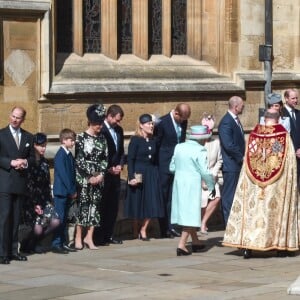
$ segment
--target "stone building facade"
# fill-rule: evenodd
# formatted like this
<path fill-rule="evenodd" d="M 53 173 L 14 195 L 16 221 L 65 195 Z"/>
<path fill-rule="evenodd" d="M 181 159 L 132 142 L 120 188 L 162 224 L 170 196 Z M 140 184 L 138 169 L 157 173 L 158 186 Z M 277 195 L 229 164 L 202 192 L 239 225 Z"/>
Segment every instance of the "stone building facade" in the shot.
<path fill-rule="evenodd" d="M 253 128 L 258 119 L 258 109 L 264 106 L 264 64 L 258 60 L 259 45 L 265 43 L 265 0 L 50 0 L 0 0 L 0 127 L 7 125 L 7 115 L 14 104 L 22 105 L 28 110 L 28 116 L 24 126 L 32 132 L 43 131 L 55 138 L 62 127 L 69 127 L 80 133 L 86 126 L 85 110 L 88 105 L 99 101 L 108 106 L 113 103 L 122 105 L 126 114 L 123 123 L 126 132 L 133 132 L 138 114 L 147 112 L 159 115 L 165 114 L 179 102 L 189 102 L 192 108 L 190 124 L 198 123 L 204 111 L 214 113 L 218 121 L 227 109 L 227 99 L 233 95 L 240 95 L 247 101 L 242 121 L 246 129 Z M 299 88 L 300 82 L 300 0 L 273 0 L 273 90 L 280 92 L 289 87 Z"/>
<path fill-rule="evenodd" d="M 86 128 L 86 108 L 90 103 L 101 102 L 107 106 L 120 103 L 126 113 L 122 123 L 128 138 L 133 131 L 138 116 L 145 112 L 160 115 L 167 113 L 179 102 L 188 102 L 192 108 L 190 125 L 198 123 L 203 112 L 213 113 L 218 121 L 227 109 L 227 101 L 231 95 L 238 95 L 246 99 L 246 106 L 241 120 L 246 130 L 252 129 L 258 120 L 258 111 L 265 106 L 264 94 L 265 80 L 264 63 L 259 60 L 259 45 L 265 44 L 265 0 L 0 0 L 0 127 L 6 126 L 9 112 L 14 105 L 23 105 L 28 113 L 24 127 L 32 132 L 42 131 L 48 134 L 50 142 L 48 146 L 48 157 L 53 157 L 58 145 L 58 133 L 62 128 L 69 127 L 80 133 Z M 286 88 L 300 88 L 300 0 L 273 0 L 273 61 L 272 90 L 282 93 Z M 118 222 L 116 232 L 119 236 L 130 231 L 130 224 Z M 220 212 L 211 222 L 220 223 Z M 159 232 L 154 225 L 154 233 Z"/>

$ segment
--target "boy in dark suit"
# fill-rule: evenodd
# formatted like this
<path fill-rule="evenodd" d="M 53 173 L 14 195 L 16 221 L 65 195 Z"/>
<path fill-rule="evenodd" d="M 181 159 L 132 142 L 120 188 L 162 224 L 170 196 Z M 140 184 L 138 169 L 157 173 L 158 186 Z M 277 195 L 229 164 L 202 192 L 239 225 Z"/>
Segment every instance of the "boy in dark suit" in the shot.
<path fill-rule="evenodd" d="M 54 182 L 53 186 L 54 204 L 55 209 L 59 217 L 61 223 L 55 231 L 52 243 L 52 252 L 60 254 L 66 254 L 70 251 L 77 251 L 66 244 L 66 222 L 67 214 L 68 200 L 77 198 L 76 188 L 75 173 L 75 163 L 74 158 L 70 150 L 74 147 L 76 135 L 73 130 L 65 128 L 60 133 L 60 138 L 61 146 L 57 152 L 54 159 Z"/>

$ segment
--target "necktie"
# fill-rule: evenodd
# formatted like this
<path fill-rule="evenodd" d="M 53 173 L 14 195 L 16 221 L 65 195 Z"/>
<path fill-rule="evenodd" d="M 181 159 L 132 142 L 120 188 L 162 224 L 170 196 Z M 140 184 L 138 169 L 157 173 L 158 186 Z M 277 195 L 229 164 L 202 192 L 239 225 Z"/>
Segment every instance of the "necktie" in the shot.
<path fill-rule="evenodd" d="M 115 144 L 117 150 L 117 136 L 116 132 L 114 128 L 110 127 L 110 132 Z"/>
<path fill-rule="evenodd" d="M 291 110 L 291 116 L 293 121 L 295 122 L 296 120 L 295 114 L 295 110 L 293 110 L 295 109 Z"/>
<path fill-rule="evenodd" d="M 17 146 L 18 149 L 19 147 L 19 134 L 17 130 L 16 130 L 14 134 L 14 138 Z"/>
<path fill-rule="evenodd" d="M 176 123 L 176 129 L 178 144 L 180 142 L 181 134 L 181 129 L 180 125 Z"/>
<path fill-rule="evenodd" d="M 242 132 L 244 134 L 243 128 L 239 119 L 237 115 L 236 117 L 236 121 Z"/>

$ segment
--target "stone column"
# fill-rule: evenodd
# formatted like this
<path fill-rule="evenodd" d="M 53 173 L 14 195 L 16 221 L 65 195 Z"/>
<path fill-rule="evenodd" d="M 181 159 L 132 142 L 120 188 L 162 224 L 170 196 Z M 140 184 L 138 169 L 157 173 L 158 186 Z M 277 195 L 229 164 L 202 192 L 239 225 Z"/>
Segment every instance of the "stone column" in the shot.
<path fill-rule="evenodd" d="M 147 60 L 148 58 L 148 4 L 148 0 L 132 0 L 132 20 L 133 42 L 133 54 L 143 59 Z"/>
<path fill-rule="evenodd" d="M 202 1 L 196 0 L 188 0 L 187 3 L 187 53 L 188 55 L 197 59 L 201 60 L 202 52 Z"/>
<path fill-rule="evenodd" d="M 118 35 L 117 30 L 117 20 L 118 22 L 117 13 L 117 0 L 102 0 L 101 3 L 101 52 L 105 55 L 111 58 L 116 60 L 118 56 L 117 49 L 117 40 L 118 42 L 117 35 Z"/>
<path fill-rule="evenodd" d="M 171 49 L 171 24 L 171 0 L 162 0 L 162 54 L 168 57 L 172 56 Z"/>
<path fill-rule="evenodd" d="M 83 53 L 83 0 L 73 0 L 73 42 L 74 52 L 82 57 Z"/>

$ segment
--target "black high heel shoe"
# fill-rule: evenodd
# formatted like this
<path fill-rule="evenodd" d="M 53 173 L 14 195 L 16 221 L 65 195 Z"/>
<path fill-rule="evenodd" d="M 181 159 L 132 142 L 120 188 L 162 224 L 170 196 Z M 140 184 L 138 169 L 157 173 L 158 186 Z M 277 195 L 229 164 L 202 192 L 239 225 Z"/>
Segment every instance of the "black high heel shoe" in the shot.
<path fill-rule="evenodd" d="M 144 241 L 150 241 L 150 238 L 146 237 L 143 237 L 141 233 L 138 234 L 138 239 Z"/>
<path fill-rule="evenodd" d="M 187 256 L 192 254 L 192 252 L 186 251 L 180 248 L 177 248 L 176 250 L 177 256 Z"/>

